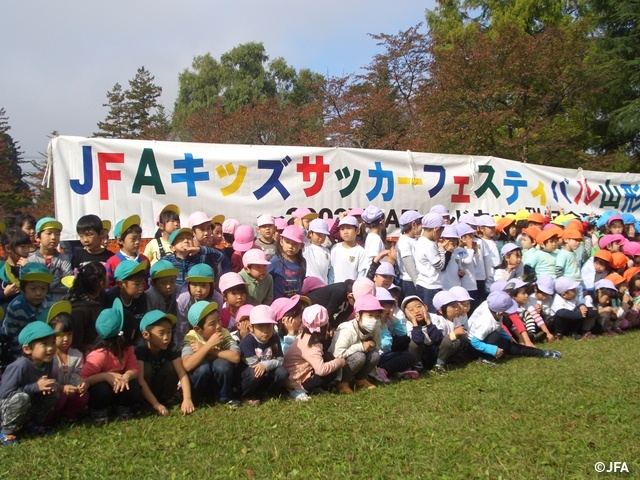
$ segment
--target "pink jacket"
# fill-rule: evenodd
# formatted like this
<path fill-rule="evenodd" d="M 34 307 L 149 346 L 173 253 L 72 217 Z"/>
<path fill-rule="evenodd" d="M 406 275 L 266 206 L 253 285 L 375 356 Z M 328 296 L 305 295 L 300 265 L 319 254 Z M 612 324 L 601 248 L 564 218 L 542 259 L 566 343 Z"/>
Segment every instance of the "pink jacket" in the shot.
<path fill-rule="evenodd" d="M 313 375 L 314 373 L 319 376 L 325 376 L 340 368 L 340 360 L 336 359 L 329 362 L 323 361 L 323 349 L 322 344 L 318 343 L 312 346 L 308 345 L 309 336 L 307 333 L 302 340 L 300 336 L 296 337 L 285 353 L 283 365 L 289 373 L 289 377 L 286 383 L 286 387 L 292 390 L 298 390 L 302 389 L 301 384 Z"/>

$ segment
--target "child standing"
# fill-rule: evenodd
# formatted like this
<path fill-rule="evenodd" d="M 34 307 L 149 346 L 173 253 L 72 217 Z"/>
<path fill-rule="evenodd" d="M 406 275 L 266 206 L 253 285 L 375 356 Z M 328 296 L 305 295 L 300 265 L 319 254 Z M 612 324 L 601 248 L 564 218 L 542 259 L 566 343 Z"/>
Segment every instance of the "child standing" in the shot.
<path fill-rule="evenodd" d="M 273 277 L 273 282 L 274 298 L 289 297 L 300 293 L 302 287 L 303 281 L 306 276 L 306 263 L 301 250 L 304 243 L 304 234 L 302 229 L 293 225 L 289 225 L 281 234 L 276 255 L 271 259 L 271 263 L 268 269 L 269 274 Z"/>
<path fill-rule="evenodd" d="M 126 317 L 120 300 L 116 298 L 112 308 L 108 308 L 102 311 L 96 321 L 96 330 L 100 339 L 96 345 L 95 349 L 88 354 L 80 375 L 89 384 L 89 411 L 92 419 L 99 424 L 107 423 L 109 419 L 109 407 L 114 405 L 116 414 L 121 418 L 126 420 L 134 418 L 130 407 L 136 405 L 140 397 L 141 387 L 137 380 L 138 374 L 138 368 L 132 344 L 135 333 L 135 329 L 130 317 Z"/>
<path fill-rule="evenodd" d="M 191 385 L 181 359 L 181 350 L 172 341 L 172 328 L 176 321 L 176 317 L 158 310 L 152 310 L 143 317 L 140 327 L 143 339 L 134 349 L 138 365 L 138 371 L 143 373 L 139 378 L 142 396 L 154 409 L 160 416 L 168 415 L 169 409 L 173 406 L 179 380 L 183 397 L 181 410 L 184 415 L 194 412 L 194 407 L 191 396 Z"/>
<path fill-rule="evenodd" d="M 177 285 L 181 286 L 185 280 L 187 274 L 194 265 L 204 263 L 210 266 L 213 272 L 216 270 L 223 260 L 224 254 L 219 251 L 204 245 L 196 246 L 194 243 L 194 232 L 186 228 L 182 228 L 174 231 L 169 237 L 169 241 L 171 253 L 164 258 L 180 271 L 176 280 Z"/>
<path fill-rule="evenodd" d="M 342 358 L 334 359 L 332 355 L 324 352 L 323 343 L 327 340 L 328 323 L 329 317 L 326 308 L 320 305 L 313 305 L 302 311 L 302 332 L 294 340 L 285 354 L 283 365 L 289 373 L 289 377 L 285 385 L 290 391 L 290 396 L 297 401 L 306 401 L 311 398 L 307 395 L 318 389 L 325 389 L 334 381 L 338 374 L 338 370 L 346 365 L 346 360 Z"/>
<path fill-rule="evenodd" d="M 171 204 L 164 207 L 157 218 L 156 225 L 158 227 L 154 239 L 147 243 L 144 251 L 144 255 L 149 258 L 151 266 L 170 253 L 170 248 L 169 237 L 174 231 L 180 229 L 180 209 L 175 205 Z"/>
<path fill-rule="evenodd" d="M 10 302 L 20 294 L 20 288 L 18 279 L 20 275 L 20 269 L 28 263 L 27 259 L 32 245 L 28 235 L 23 231 L 17 228 L 8 228 L 2 235 L 2 247 L 6 256 L 6 261 L 1 266 L 2 289 L 0 289 L 0 306 L 6 309 Z"/>
<path fill-rule="evenodd" d="M 361 216 L 363 221 L 364 231 L 363 233 L 365 254 L 367 264 L 366 267 L 368 269 L 372 262 L 385 248 L 384 243 L 386 239 L 385 216 L 385 211 L 370 204 L 364 211 Z"/>
<path fill-rule="evenodd" d="M 107 260 L 105 266 L 107 273 L 108 287 L 112 289 L 116 284 L 114 273 L 117 267 L 122 261 L 129 260 L 139 263 L 146 262 L 148 270 L 149 259 L 144 255 L 139 252 L 142 232 L 140 225 L 140 217 L 137 215 L 133 215 L 118 222 L 115 227 L 114 234 L 120 248 L 120 251 Z"/>
<path fill-rule="evenodd" d="M 97 338 L 97 333 L 95 329 L 95 321 L 99 314 L 105 306 L 106 270 L 102 263 L 95 261 L 90 261 L 82 264 L 78 267 L 76 277 L 70 290 L 68 301 L 72 304 L 73 332 L 73 338 L 72 347 L 84 353 L 91 349 Z"/>
<path fill-rule="evenodd" d="M 176 291 L 176 282 L 179 270 L 166 260 L 158 260 L 150 269 L 151 278 L 150 280 L 151 286 L 145 294 L 147 302 L 147 311 L 158 310 L 175 316 L 177 314 Z"/>
<path fill-rule="evenodd" d="M 79 373 L 84 364 L 84 355 L 78 350 L 71 347 L 73 340 L 73 329 L 71 313 L 71 303 L 66 300 L 54 303 L 51 308 L 41 313 L 41 320 L 50 325 L 56 333 L 56 354 L 53 361 L 53 374 L 61 390 L 58 400 L 49 417 L 50 421 L 60 414 L 72 423 L 78 421 L 81 412 L 89 401 L 88 384 L 80 378 Z"/>
<path fill-rule="evenodd" d="M 250 314 L 250 334 L 243 339 L 240 346 L 244 368 L 241 374 L 241 389 L 244 403 L 250 405 L 258 405 L 261 401 L 260 397 L 273 397 L 278 395 L 289 375 L 288 371 L 283 366 L 283 356 L 279 340 L 274 333 L 274 328 L 277 323 L 274 311 L 266 305 L 260 305 L 253 308 Z"/>
<path fill-rule="evenodd" d="M 63 277 L 72 275 L 71 258 L 67 255 L 59 252 L 58 248 L 62 228 L 62 224 L 55 219 L 50 217 L 45 217 L 37 222 L 36 227 L 36 236 L 39 241 L 39 249 L 37 250 L 28 257 L 28 261 L 45 265 L 55 278 L 50 286 L 49 294 L 54 301 L 60 300 L 66 295 L 68 290 L 60 281 Z"/>
<path fill-rule="evenodd" d="M 335 244 L 331 250 L 331 272 L 329 275 L 329 284 L 343 282 L 346 280 L 353 280 L 365 276 L 368 267 L 364 248 L 357 244 L 357 237 L 359 226 L 358 220 L 352 216 L 346 216 L 339 221 L 339 232 L 342 242 Z"/>
<path fill-rule="evenodd" d="M 4 446 L 18 443 L 17 432 L 26 425 L 27 433 L 51 433 L 50 429 L 44 426 L 46 418 L 56 404 L 59 394 L 59 387 L 53 375 L 53 361 L 56 349 L 56 332 L 44 322 L 36 321 L 28 325 L 21 331 L 18 339 L 23 355 L 8 366 L 3 375 L 0 387 L 0 412 L 1 426 L 0 441 Z"/>
<path fill-rule="evenodd" d="M 345 394 L 352 394 L 351 381 L 355 381 L 355 386 L 360 389 L 374 389 L 376 386 L 367 381 L 368 374 L 377 367 L 380 357 L 378 351 L 381 344 L 380 319 L 384 309 L 376 297 L 370 294 L 366 294 L 356 300 L 354 305 L 355 319 L 339 325 L 334 334 L 329 351 L 335 358 L 344 358 L 346 363 L 342 370 L 341 377 L 336 387 L 339 392 Z"/>
<path fill-rule="evenodd" d="M 441 239 L 444 223 L 442 216 L 437 213 L 429 213 L 422 218 L 422 225 L 423 229 L 422 234 L 416 243 L 415 256 L 418 273 L 417 288 L 418 294 L 430 312 L 433 310 L 433 298 L 438 291 L 442 290 L 441 272 L 445 269 L 445 262 L 446 248 L 449 244 L 445 239 Z M 453 251 L 453 245 L 449 248 Z"/>
<path fill-rule="evenodd" d="M 96 215 L 91 214 L 83 216 L 79 219 L 76 225 L 76 231 L 79 236 L 79 238 L 84 250 L 75 251 L 72 256 L 71 263 L 74 270 L 86 263 L 96 261 L 104 264 L 114 254 L 103 246 L 102 238 L 105 231 L 102 220 Z"/>
<path fill-rule="evenodd" d="M 33 263 L 27 263 L 20 271 L 20 294 L 12 300 L 7 309 L 3 324 L 2 331 L 9 339 L 11 352 L 15 360 L 22 354 L 22 346 L 19 342 L 18 337 L 22 329 L 30 323 L 36 321 L 41 313 L 49 304 L 47 297 L 49 286 L 53 280 L 53 276 L 44 265 Z"/>
<path fill-rule="evenodd" d="M 264 213 L 257 218 L 257 226 L 259 237 L 255 240 L 255 244 L 265 252 L 267 260 L 269 260 L 275 255 L 277 250 L 276 245 L 276 241 L 274 236 L 276 232 L 275 224 L 275 220 L 273 216 Z"/>
<path fill-rule="evenodd" d="M 418 275 L 416 267 L 414 253 L 415 253 L 416 237 L 420 235 L 421 231 L 421 223 L 422 215 L 418 212 L 414 210 L 409 210 L 401 215 L 399 222 L 402 234 L 399 238 L 396 245 L 397 259 L 397 265 L 400 272 L 400 279 L 402 283 L 402 296 L 417 295 L 416 283 Z"/>
<path fill-rule="evenodd" d="M 315 219 L 310 222 L 308 236 L 310 243 L 304 246 L 303 255 L 306 261 L 307 269 L 307 277 L 312 276 L 320 279 L 326 284 L 328 284 L 329 271 L 331 267 L 331 255 L 330 251 L 324 244 L 329 233 L 327 222 L 321 219 Z"/>
<path fill-rule="evenodd" d="M 137 341 L 140 337 L 140 331 L 139 327 L 141 320 L 144 315 L 148 311 L 145 290 L 147 283 L 147 269 L 148 265 L 146 260 L 140 263 L 132 260 L 123 260 L 116 268 L 114 274 L 114 278 L 116 282 L 116 286 L 107 291 L 105 299 L 106 306 L 110 307 L 116 299 L 120 300 L 125 310 L 131 313 L 135 319 L 134 329 L 135 333 L 134 339 Z"/>
<path fill-rule="evenodd" d="M 273 279 L 269 273 L 267 273 L 270 263 L 264 251 L 257 249 L 252 249 L 244 253 L 242 260 L 244 267 L 239 273 L 240 277 L 243 279 L 247 286 L 247 303 L 254 305 L 262 304 L 269 305 L 273 300 Z"/>
<path fill-rule="evenodd" d="M 185 336 L 184 345 L 182 349 L 182 359 L 185 370 L 189 373 L 194 399 L 198 402 L 218 396 L 219 402 L 231 407 L 240 407 L 240 402 L 233 398 L 233 384 L 235 367 L 241 360 L 240 350 L 231 337 L 228 330 L 222 327 L 218 310 L 218 304 L 214 302 L 199 301 L 192 305 L 188 313 L 188 320 L 193 329 Z"/>

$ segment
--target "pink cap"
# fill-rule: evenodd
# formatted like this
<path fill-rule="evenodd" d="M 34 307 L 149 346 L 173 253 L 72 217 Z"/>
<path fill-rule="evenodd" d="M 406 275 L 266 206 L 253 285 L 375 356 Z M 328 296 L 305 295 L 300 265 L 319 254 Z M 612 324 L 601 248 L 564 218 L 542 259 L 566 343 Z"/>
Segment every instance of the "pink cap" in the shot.
<path fill-rule="evenodd" d="M 317 289 L 327 285 L 320 279 L 316 277 L 311 276 L 305 278 L 302 286 L 301 293 L 304 295 Z"/>
<path fill-rule="evenodd" d="M 628 241 L 623 235 L 619 234 L 608 234 L 600 238 L 599 243 L 600 248 L 603 249 L 612 243 L 619 242 L 619 245 L 622 246 L 627 245 Z"/>
<path fill-rule="evenodd" d="M 275 221 L 274 216 L 266 214 L 262 214 L 264 215 L 260 215 L 257 219 L 257 225 L 258 227 L 268 225 L 275 225 Z"/>
<path fill-rule="evenodd" d="M 354 207 L 349 210 L 348 213 L 349 216 L 363 216 L 361 215 L 365 212 L 364 211 L 362 208 L 358 207 Z"/>
<path fill-rule="evenodd" d="M 380 311 L 384 310 L 378 299 L 374 295 L 366 294 L 356 300 L 354 305 L 354 309 L 355 313 L 359 313 L 363 311 Z"/>
<path fill-rule="evenodd" d="M 352 288 L 352 293 L 355 300 L 367 294 L 371 295 L 375 295 L 375 286 L 374 282 L 364 276 L 354 281 Z"/>
<path fill-rule="evenodd" d="M 245 252 L 253 248 L 255 239 L 255 233 L 253 228 L 249 225 L 241 225 L 236 228 L 234 235 L 233 249 L 241 252 Z"/>
<path fill-rule="evenodd" d="M 274 223 L 277 231 L 280 231 L 284 230 L 287 226 L 287 221 L 282 218 L 278 217 L 274 219 Z"/>
<path fill-rule="evenodd" d="M 240 224 L 238 220 L 234 219 L 226 219 L 222 224 L 222 232 L 226 234 L 231 234 L 232 236 L 235 232 L 235 231 Z"/>
<path fill-rule="evenodd" d="M 198 211 L 191 214 L 188 219 L 188 225 L 192 230 L 196 226 L 201 225 L 206 223 L 209 224 L 211 220 L 208 215 L 201 211 Z"/>
<path fill-rule="evenodd" d="M 630 256 L 640 256 L 640 243 L 636 242 L 627 242 L 623 247 L 623 253 Z"/>
<path fill-rule="evenodd" d="M 247 285 L 242 278 L 238 273 L 233 272 L 229 272 L 222 275 L 219 280 L 219 288 L 222 293 L 236 286 L 243 285 Z"/>
<path fill-rule="evenodd" d="M 324 221 L 328 224 L 327 225 L 329 230 L 332 228 L 336 221 L 336 219 L 334 218 L 329 218 Z"/>
<path fill-rule="evenodd" d="M 277 323 L 273 309 L 266 305 L 258 305 L 253 308 L 250 313 L 250 325 L 263 324 L 277 324 Z"/>
<path fill-rule="evenodd" d="M 615 220 L 624 221 L 622 217 L 622 216 L 615 214 L 613 215 L 611 215 L 607 220 L 606 224 L 608 225 Z"/>
<path fill-rule="evenodd" d="M 265 252 L 262 249 L 254 248 L 245 252 L 242 258 L 244 268 L 250 265 L 270 265 L 270 262 L 267 260 Z"/>
<path fill-rule="evenodd" d="M 307 208 L 297 208 L 292 214 L 293 217 L 299 219 L 305 218 L 306 219 L 313 219 L 318 217 L 318 214 L 314 212 Z"/>
<path fill-rule="evenodd" d="M 319 333 L 322 327 L 328 323 L 329 319 L 328 311 L 324 306 L 318 305 L 312 305 L 305 309 L 302 314 L 302 324 L 312 333 Z"/>
<path fill-rule="evenodd" d="M 271 303 L 271 307 L 275 313 L 276 318 L 279 322 L 285 314 L 289 311 L 296 307 L 297 304 L 301 301 L 307 305 L 311 302 L 307 298 L 299 295 L 295 295 L 289 298 L 287 297 L 281 297 L 276 299 Z"/>
<path fill-rule="evenodd" d="M 254 307 L 252 304 L 247 304 L 240 306 L 237 311 L 235 317 L 236 322 L 237 322 L 244 317 L 249 317 L 251 312 Z"/>
<path fill-rule="evenodd" d="M 290 240 L 297 243 L 304 244 L 304 234 L 303 230 L 299 227 L 295 225 L 290 225 L 285 228 L 281 234 L 281 236 Z"/>

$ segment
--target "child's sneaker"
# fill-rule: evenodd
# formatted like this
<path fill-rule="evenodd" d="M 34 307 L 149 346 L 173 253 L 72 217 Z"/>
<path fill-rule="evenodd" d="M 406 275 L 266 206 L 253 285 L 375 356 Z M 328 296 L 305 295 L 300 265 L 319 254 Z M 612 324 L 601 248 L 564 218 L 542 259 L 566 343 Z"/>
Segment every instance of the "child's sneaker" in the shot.
<path fill-rule="evenodd" d="M 387 372 L 383 369 L 379 367 L 377 367 L 375 372 L 370 372 L 369 376 L 378 382 L 387 384 L 391 383 L 390 379 L 388 377 Z"/>
<path fill-rule="evenodd" d="M 376 388 L 376 386 L 372 384 L 365 379 L 360 379 L 362 380 L 356 380 L 355 382 L 355 386 L 356 386 L 358 390 L 371 390 Z"/>
<path fill-rule="evenodd" d="M 242 406 L 242 402 L 239 400 L 235 399 L 231 399 L 226 402 L 222 403 L 226 406 L 233 409 L 238 408 L 241 406 Z"/>
<path fill-rule="evenodd" d="M 243 401 L 243 405 L 252 406 L 259 406 L 261 402 L 259 399 L 246 399 Z"/>
<path fill-rule="evenodd" d="M 311 400 L 311 397 L 303 390 L 292 390 L 291 392 L 290 390 L 290 395 L 295 401 L 304 402 Z"/>
<path fill-rule="evenodd" d="M 31 423 L 26 425 L 24 429 L 25 433 L 29 435 L 51 435 L 55 432 L 51 427 L 43 425 L 38 425 Z"/>
<path fill-rule="evenodd" d="M 479 364 L 480 363 L 493 367 L 497 367 L 498 365 L 497 363 L 488 359 L 482 357 L 477 360 Z"/>
<path fill-rule="evenodd" d="M 130 420 L 134 418 L 134 416 L 129 406 L 115 406 L 115 411 L 119 418 L 123 419 L 124 420 Z"/>
<path fill-rule="evenodd" d="M 19 443 L 19 439 L 14 435 L 12 434 L 8 434 L 0 433 L 0 443 L 3 445 L 7 446 L 11 445 L 15 445 Z"/>
<path fill-rule="evenodd" d="M 350 386 L 348 382 L 337 382 L 336 384 L 336 388 L 338 392 L 338 393 L 345 394 L 352 394 L 354 393 Z"/>
<path fill-rule="evenodd" d="M 90 409 L 89 411 L 91 419 L 97 424 L 105 424 L 109 422 L 108 409 Z"/>
<path fill-rule="evenodd" d="M 419 373 L 418 371 L 409 369 L 405 371 L 396 373 L 396 377 L 400 379 L 412 379 L 414 380 L 419 378 Z"/>
<path fill-rule="evenodd" d="M 581 340 L 592 339 L 597 339 L 598 337 L 592 333 L 591 332 L 587 332 L 582 335 Z"/>
<path fill-rule="evenodd" d="M 447 375 L 448 372 L 447 371 L 446 367 L 442 364 L 436 364 L 433 369 L 434 372 L 440 375 Z"/>
<path fill-rule="evenodd" d="M 551 358 L 558 359 L 562 358 L 562 354 L 560 352 L 551 350 L 544 350 L 544 358 Z"/>

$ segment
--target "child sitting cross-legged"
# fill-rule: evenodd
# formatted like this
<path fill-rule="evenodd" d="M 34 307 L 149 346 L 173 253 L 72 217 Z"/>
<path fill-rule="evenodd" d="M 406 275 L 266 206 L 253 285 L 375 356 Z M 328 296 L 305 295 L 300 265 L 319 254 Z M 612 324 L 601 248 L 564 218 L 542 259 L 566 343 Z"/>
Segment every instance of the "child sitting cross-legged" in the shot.
<path fill-rule="evenodd" d="M 198 301 L 189 308 L 188 320 L 193 329 L 185 336 L 182 351 L 182 359 L 185 370 L 189 373 L 194 400 L 198 402 L 213 399 L 217 394 L 219 402 L 231 407 L 240 407 L 240 402 L 233 398 L 233 386 L 235 366 L 240 362 L 240 350 L 226 329 L 222 327 L 217 302 Z"/>
<path fill-rule="evenodd" d="M 3 375 L 0 387 L 0 422 L 1 426 L 0 441 L 3 445 L 10 445 L 19 442 L 16 433 L 24 427 L 28 433 L 45 434 L 51 433 L 50 429 L 44 426 L 45 418 L 54 407 L 57 401 L 59 393 L 59 386 L 56 382 L 52 371 L 56 345 L 55 339 L 56 333 L 49 325 L 40 321 L 34 321 L 28 325 L 19 333 L 18 340 L 24 354 L 8 366 Z"/>
<path fill-rule="evenodd" d="M 274 397 L 278 395 L 289 375 L 288 371 L 283 367 L 283 356 L 279 338 L 275 335 L 276 317 L 274 310 L 265 305 L 257 305 L 250 312 L 250 334 L 245 337 L 240 344 L 240 349 L 242 354 L 243 368 L 241 375 L 241 387 L 244 403 L 248 405 L 259 405 L 262 398 Z"/>
<path fill-rule="evenodd" d="M 174 404 L 179 380 L 183 397 L 181 408 L 182 413 L 186 415 L 194 412 L 194 407 L 191 397 L 191 388 L 189 377 L 184 368 L 181 358 L 181 350 L 171 341 L 172 335 L 172 328 L 177 319 L 174 315 L 167 314 L 159 310 L 153 310 L 145 314 L 140 325 L 143 339 L 134 349 L 138 365 L 138 370 L 144 374 L 138 377 L 143 398 L 161 415 L 168 415 L 170 409 Z"/>

